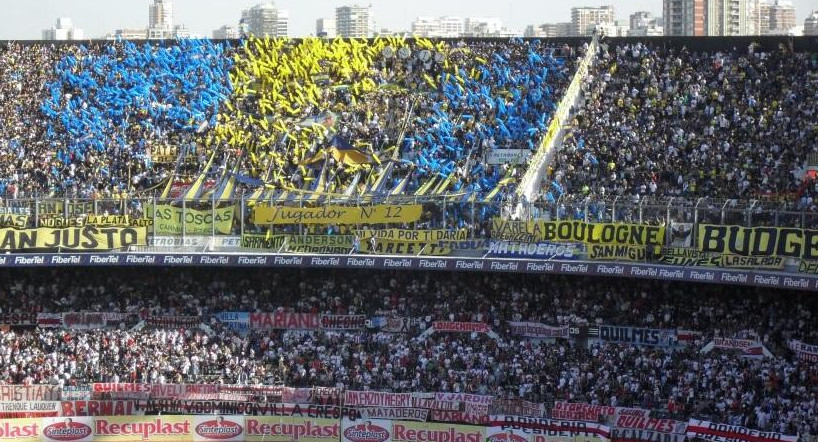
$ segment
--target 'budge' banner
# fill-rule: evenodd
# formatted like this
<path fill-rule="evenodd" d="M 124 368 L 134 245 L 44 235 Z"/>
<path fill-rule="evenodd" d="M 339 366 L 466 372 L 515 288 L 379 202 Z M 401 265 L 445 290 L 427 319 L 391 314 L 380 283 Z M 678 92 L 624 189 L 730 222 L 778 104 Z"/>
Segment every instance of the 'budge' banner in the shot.
<path fill-rule="evenodd" d="M 793 228 L 760 227 L 750 228 L 736 226 L 699 225 L 698 246 L 701 251 L 743 256 L 777 256 L 799 258 L 807 260 L 813 260 L 818 259 L 818 230 L 809 230 Z"/>
<path fill-rule="evenodd" d="M 610 428 L 598 423 L 567 420 L 499 415 L 492 415 L 489 420 L 489 430 L 495 433 L 504 432 L 510 437 L 497 442 L 515 441 L 520 442 L 544 442 L 564 440 L 585 440 L 592 439 L 596 441 L 610 439 Z M 521 435 L 522 439 L 512 437 Z"/>
<path fill-rule="evenodd" d="M 799 436 L 790 436 L 774 432 L 765 432 L 734 425 L 720 424 L 693 419 L 689 419 L 687 427 L 687 436 L 690 438 L 699 438 L 711 441 L 720 442 L 735 442 L 739 441 L 754 442 L 796 442 Z"/>
<path fill-rule="evenodd" d="M 665 227 L 648 225 L 607 223 L 588 223 L 580 221 L 547 221 L 541 220 L 527 221 L 511 221 L 494 218 L 492 222 L 492 238 L 506 240 L 532 242 L 548 241 L 557 242 L 568 242 L 592 244 L 611 244 L 641 246 L 662 246 L 665 242 Z"/>
<path fill-rule="evenodd" d="M 364 224 L 385 224 L 408 223 L 418 221 L 422 214 L 422 205 L 383 205 L 364 207 L 353 207 L 329 205 L 316 208 L 305 208 L 278 206 L 271 206 L 264 204 L 254 206 L 252 222 L 256 225 L 306 224 L 337 224 L 341 225 Z"/>
<path fill-rule="evenodd" d="M 85 227 L 56 229 L 50 228 L 22 229 L 0 229 L 0 251 L 59 250 L 82 251 L 98 251 L 121 250 L 136 245 L 147 245 L 147 227 L 109 227 L 101 228 L 90 226 Z"/>
<path fill-rule="evenodd" d="M 186 207 L 184 211 L 184 231 L 186 235 L 211 235 L 214 229 L 217 234 L 231 234 L 237 206 L 224 207 L 213 210 L 199 210 Z M 181 235 L 183 230 L 182 218 L 183 214 L 182 208 L 166 204 L 156 205 L 154 235 Z M 147 205 L 147 218 L 154 218 L 153 206 Z"/>

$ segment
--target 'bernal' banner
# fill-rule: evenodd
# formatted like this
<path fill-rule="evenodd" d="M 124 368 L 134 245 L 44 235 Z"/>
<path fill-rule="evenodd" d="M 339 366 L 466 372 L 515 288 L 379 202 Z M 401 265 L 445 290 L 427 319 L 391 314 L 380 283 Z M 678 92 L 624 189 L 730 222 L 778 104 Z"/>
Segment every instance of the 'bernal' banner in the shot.
<path fill-rule="evenodd" d="M 720 424 L 692 419 L 690 419 L 687 428 L 687 437 L 693 438 L 703 439 L 716 442 L 736 442 L 740 441 L 753 442 L 796 442 L 799 436 L 791 436 L 773 432 L 765 432 L 734 425 Z"/>

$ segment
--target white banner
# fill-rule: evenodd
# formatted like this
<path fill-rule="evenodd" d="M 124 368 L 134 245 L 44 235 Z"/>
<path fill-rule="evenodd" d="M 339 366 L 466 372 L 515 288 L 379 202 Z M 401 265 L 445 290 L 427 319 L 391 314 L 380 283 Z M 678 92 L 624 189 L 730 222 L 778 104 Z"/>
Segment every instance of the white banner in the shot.
<path fill-rule="evenodd" d="M 718 442 L 735 442 L 739 441 L 754 442 L 796 442 L 799 436 L 791 436 L 773 432 L 765 432 L 744 427 L 690 419 L 687 428 L 687 436 L 690 438 L 698 438 Z"/>
<path fill-rule="evenodd" d="M 809 362 L 818 362 L 818 345 L 813 345 L 807 344 L 799 340 L 790 340 L 788 344 L 789 348 L 796 353 L 801 360 Z"/>

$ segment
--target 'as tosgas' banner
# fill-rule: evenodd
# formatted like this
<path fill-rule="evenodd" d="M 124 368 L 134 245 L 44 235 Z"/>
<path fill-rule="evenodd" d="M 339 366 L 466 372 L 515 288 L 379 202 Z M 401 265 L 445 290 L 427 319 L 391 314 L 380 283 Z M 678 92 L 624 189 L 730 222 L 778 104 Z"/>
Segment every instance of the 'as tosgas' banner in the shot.
<path fill-rule="evenodd" d="M 181 235 L 183 231 L 183 217 L 184 219 L 184 234 L 189 235 L 210 235 L 214 232 L 220 234 L 230 234 L 235 216 L 236 206 L 232 206 L 224 208 L 199 210 L 190 208 L 183 208 L 164 204 L 156 206 L 155 218 L 152 205 L 147 206 L 147 217 L 155 219 L 154 231 L 155 235 Z"/>

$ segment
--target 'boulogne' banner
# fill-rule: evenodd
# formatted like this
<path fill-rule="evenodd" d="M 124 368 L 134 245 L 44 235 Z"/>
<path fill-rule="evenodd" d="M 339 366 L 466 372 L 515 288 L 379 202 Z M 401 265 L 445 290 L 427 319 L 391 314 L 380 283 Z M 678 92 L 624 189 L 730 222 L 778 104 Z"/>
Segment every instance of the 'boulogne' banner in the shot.
<path fill-rule="evenodd" d="M 699 225 L 698 246 L 701 251 L 742 256 L 777 256 L 797 258 L 808 260 L 818 259 L 818 230 L 809 230 L 793 228 L 760 227 L 750 228 L 735 226 Z"/>
<path fill-rule="evenodd" d="M 147 227 L 114 227 L 100 228 L 87 226 L 80 228 L 66 228 L 62 229 L 48 228 L 25 229 L 21 230 L 11 229 L 0 229 L 0 251 L 58 250 L 85 251 L 102 251 L 126 249 L 133 245 L 145 245 L 147 241 Z"/>
<path fill-rule="evenodd" d="M 253 223 L 259 225 L 306 224 L 335 224 L 342 225 L 365 224 L 385 224 L 408 223 L 418 221 L 422 214 L 422 205 L 381 205 L 365 207 L 352 207 L 331 205 L 314 208 L 306 208 L 279 206 L 271 206 L 264 204 L 259 204 L 253 208 Z"/>
<path fill-rule="evenodd" d="M 665 226 L 630 224 L 602 223 L 588 223 L 580 221 L 547 221 L 541 220 L 527 221 L 511 221 L 494 218 L 492 222 L 492 237 L 504 240 L 536 242 L 544 241 L 561 242 L 570 242 L 592 244 L 613 244 L 639 246 L 662 246 L 665 242 Z"/>
<path fill-rule="evenodd" d="M 215 229 L 216 234 L 230 234 L 235 216 L 236 206 L 232 206 L 213 210 L 198 210 L 190 208 L 183 208 L 165 204 L 156 206 L 154 234 L 159 235 L 181 235 L 183 231 L 182 216 L 184 211 L 184 231 L 186 235 L 211 235 Z M 146 212 L 148 218 L 153 218 L 153 207 L 149 205 Z"/>

